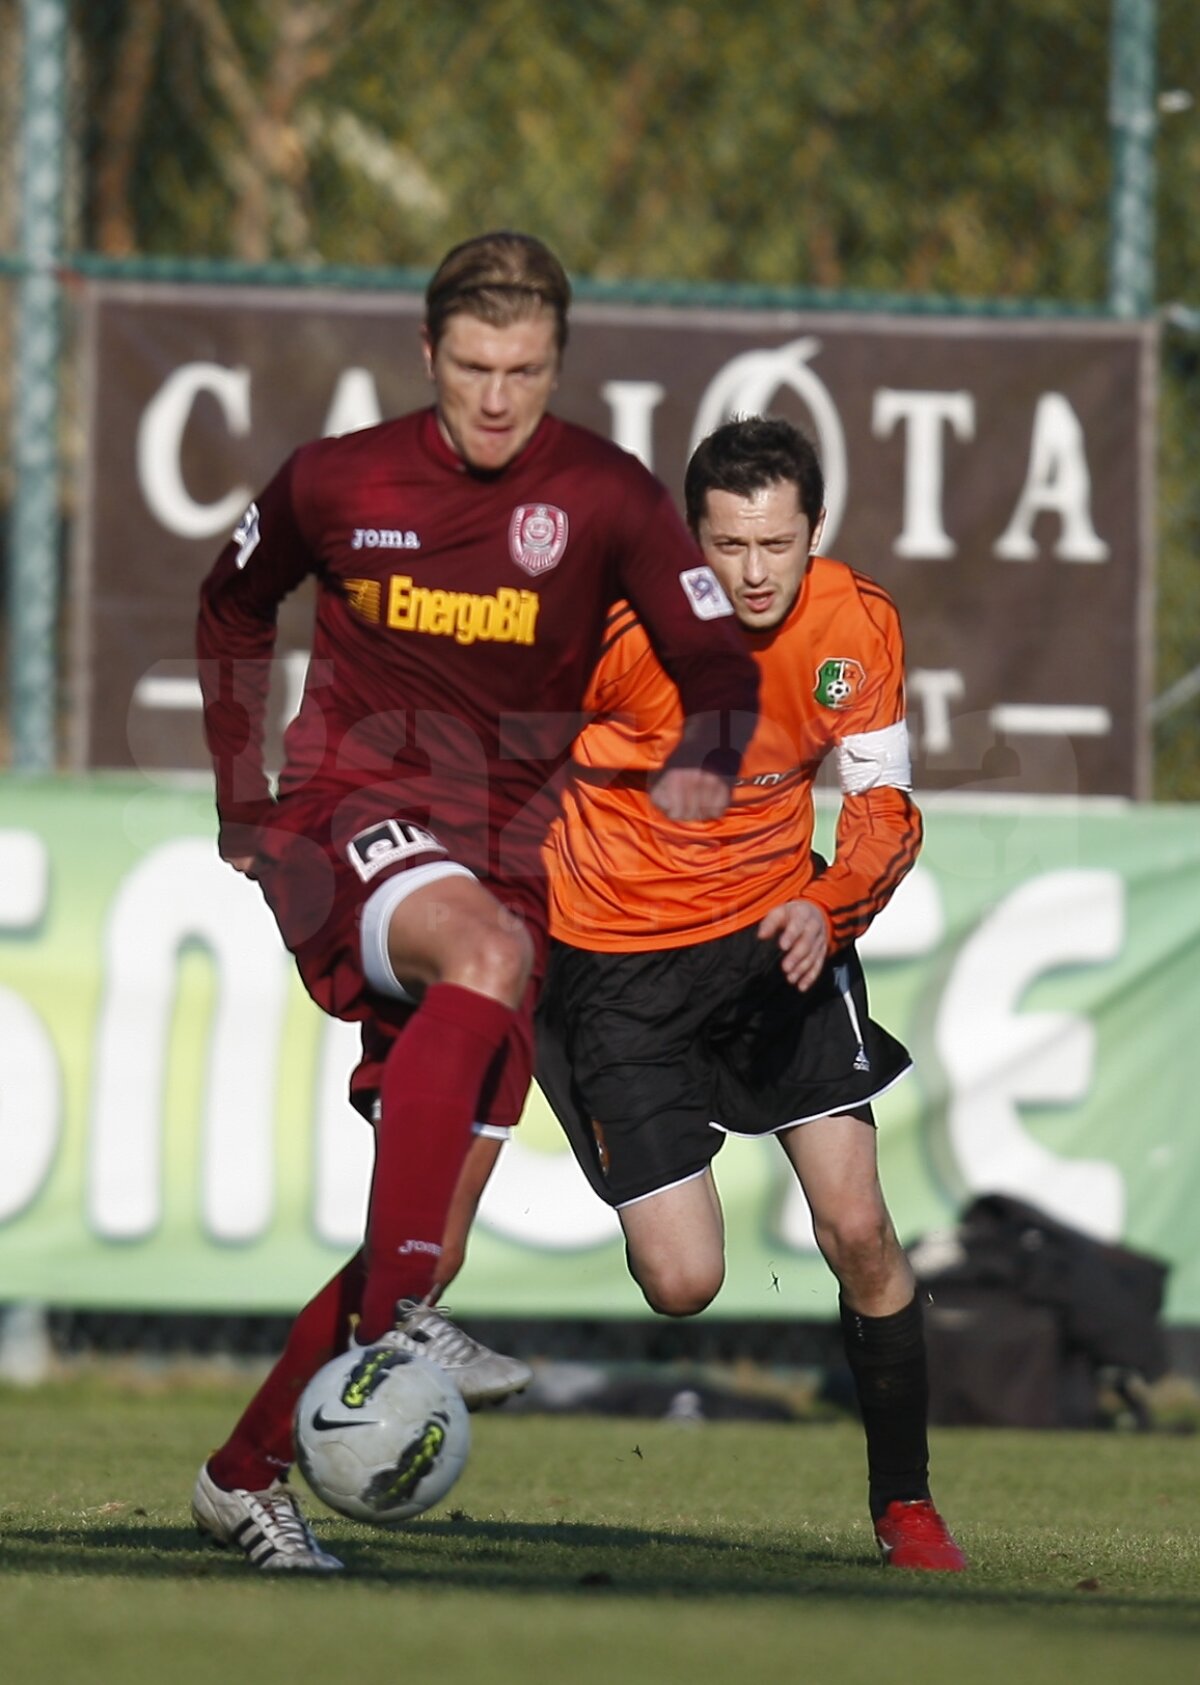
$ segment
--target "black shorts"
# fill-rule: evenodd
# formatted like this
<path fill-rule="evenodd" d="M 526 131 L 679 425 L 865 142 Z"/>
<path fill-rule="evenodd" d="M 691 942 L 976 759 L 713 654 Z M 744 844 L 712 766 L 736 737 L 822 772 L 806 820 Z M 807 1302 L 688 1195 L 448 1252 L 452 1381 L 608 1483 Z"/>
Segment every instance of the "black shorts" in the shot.
<path fill-rule="evenodd" d="M 811 989 L 801 993 L 784 978 L 777 943 L 760 939 L 753 926 L 692 946 L 632 953 L 591 952 L 554 942 L 538 1012 L 537 1077 L 591 1184 L 610 1205 L 621 1206 L 702 1172 L 722 1145 L 726 1134 L 763 1135 L 824 1116 L 850 1113 L 872 1122 L 869 1105 L 911 1066 L 907 1050 L 869 1017 L 865 979 L 853 948 L 832 957 Z"/>

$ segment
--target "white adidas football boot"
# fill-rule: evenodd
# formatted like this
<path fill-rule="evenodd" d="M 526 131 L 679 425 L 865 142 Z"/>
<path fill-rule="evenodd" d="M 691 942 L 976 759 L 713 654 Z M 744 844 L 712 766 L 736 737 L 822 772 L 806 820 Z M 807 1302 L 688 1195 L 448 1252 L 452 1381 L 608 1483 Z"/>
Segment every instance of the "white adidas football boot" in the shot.
<path fill-rule="evenodd" d="M 204 1464 L 199 1472 L 192 1500 L 192 1516 L 198 1530 L 219 1546 L 239 1549 L 257 1570 L 268 1572 L 290 1571 L 326 1573 L 341 1571 L 344 1563 L 318 1545 L 294 1495 L 281 1479 L 260 1492 L 237 1489 L 228 1492 L 216 1485 Z"/>

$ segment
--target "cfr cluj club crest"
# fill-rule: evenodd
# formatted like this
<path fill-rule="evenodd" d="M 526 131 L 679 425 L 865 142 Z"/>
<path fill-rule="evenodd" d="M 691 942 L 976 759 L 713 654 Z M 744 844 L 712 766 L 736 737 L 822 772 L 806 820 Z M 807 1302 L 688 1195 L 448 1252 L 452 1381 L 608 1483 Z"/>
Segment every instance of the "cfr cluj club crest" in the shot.
<path fill-rule="evenodd" d="M 855 700 L 866 678 L 866 674 L 861 664 L 853 658 L 831 658 L 822 662 L 816 671 L 815 699 L 820 705 L 834 709 L 846 709 Z"/>
<path fill-rule="evenodd" d="M 537 576 L 554 569 L 564 553 L 568 537 L 568 518 L 565 512 L 553 505 L 535 504 L 518 506 L 513 510 L 509 530 L 509 547 L 513 561 L 531 576 Z"/>

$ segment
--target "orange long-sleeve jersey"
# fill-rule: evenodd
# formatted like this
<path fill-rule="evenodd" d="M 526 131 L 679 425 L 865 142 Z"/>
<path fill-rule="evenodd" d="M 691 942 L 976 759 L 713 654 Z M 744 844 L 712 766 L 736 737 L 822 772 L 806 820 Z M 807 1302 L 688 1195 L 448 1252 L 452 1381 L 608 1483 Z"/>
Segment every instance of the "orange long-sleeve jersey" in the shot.
<path fill-rule="evenodd" d="M 824 911 L 834 952 L 860 937 L 915 861 L 922 839 L 921 817 L 911 798 L 901 629 L 895 606 L 881 586 L 834 559 L 814 557 L 787 620 L 769 632 L 743 634 L 760 670 L 760 715 L 729 808 L 720 819 L 685 826 L 667 819 L 649 799 L 649 784 L 678 739 L 682 717 L 676 690 L 657 661 L 633 610 L 625 602 L 614 606 L 587 701 L 595 716 L 574 744 L 574 778 L 545 847 L 552 935 L 582 948 L 613 951 L 678 947 L 744 927 L 783 901 L 805 897 Z M 812 862 L 813 784 L 821 763 L 834 754 L 842 792 L 834 862 L 818 877 Z"/>

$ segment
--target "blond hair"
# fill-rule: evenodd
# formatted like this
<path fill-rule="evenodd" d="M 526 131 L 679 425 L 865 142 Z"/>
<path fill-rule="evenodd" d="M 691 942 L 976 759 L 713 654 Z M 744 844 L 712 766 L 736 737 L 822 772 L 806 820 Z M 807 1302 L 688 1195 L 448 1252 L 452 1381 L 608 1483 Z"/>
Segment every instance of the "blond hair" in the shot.
<path fill-rule="evenodd" d="M 560 354 L 566 344 L 571 288 L 563 267 L 547 246 L 531 235 L 508 231 L 495 231 L 458 244 L 443 258 L 426 289 L 426 329 L 435 348 L 451 315 L 463 312 L 499 328 L 538 314 L 543 308 L 554 312 L 556 341 Z"/>

